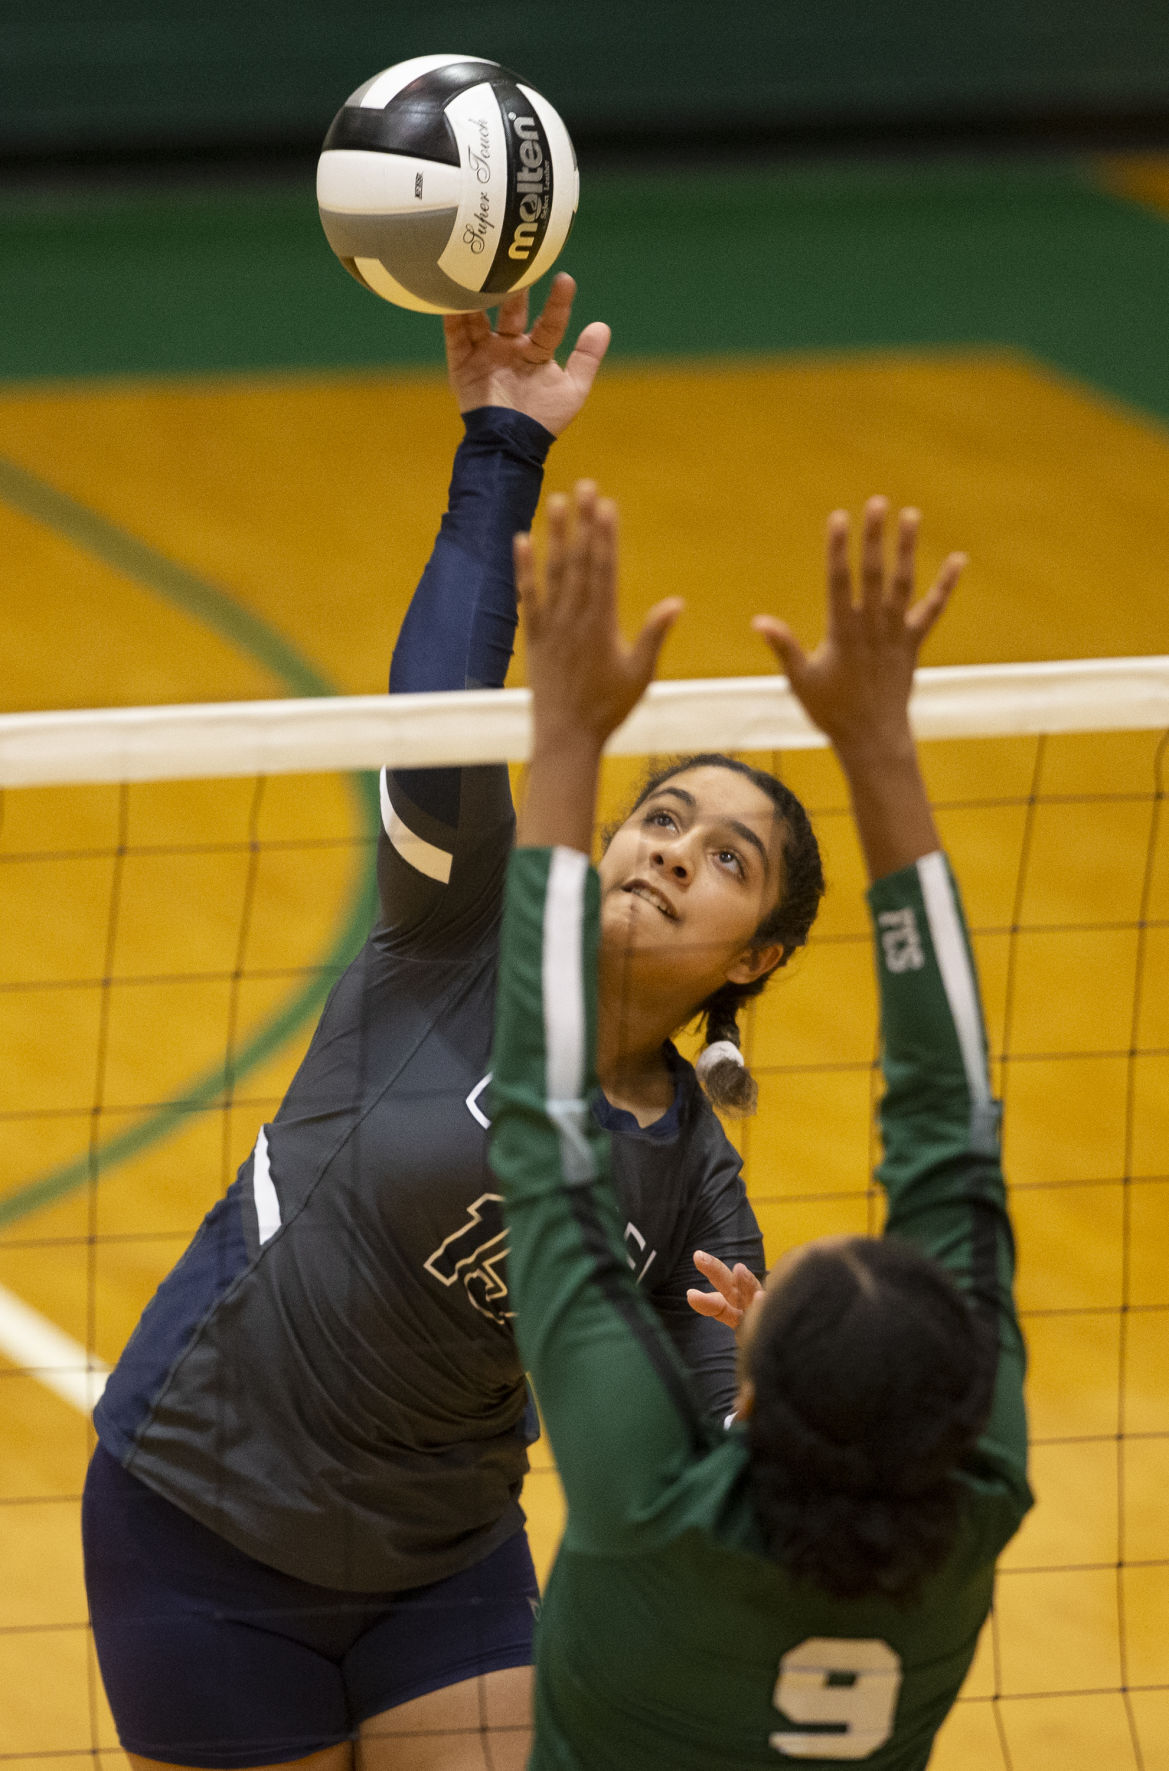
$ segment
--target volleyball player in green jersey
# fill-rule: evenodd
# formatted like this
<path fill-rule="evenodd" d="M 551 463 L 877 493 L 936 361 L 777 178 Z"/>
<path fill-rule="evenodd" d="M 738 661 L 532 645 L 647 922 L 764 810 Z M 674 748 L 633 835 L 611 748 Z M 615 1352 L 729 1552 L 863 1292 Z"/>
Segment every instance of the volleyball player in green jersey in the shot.
<path fill-rule="evenodd" d="M 845 513 L 830 519 L 828 636 L 808 657 L 781 622 L 758 618 L 808 715 L 827 733 L 843 766 L 868 870 L 883 1029 L 885 1237 L 830 1238 L 787 1253 L 760 1289 L 745 1271 L 723 1272 L 709 1308 L 742 1325 L 739 1421 L 720 1432 L 696 1408 L 685 1372 L 627 1271 L 605 1140 L 588 1110 L 595 1063 L 598 924 L 612 913 L 661 918 L 663 944 L 704 866 L 734 868 L 750 834 L 734 826 L 692 842 L 685 796 L 665 788 L 646 802 L 646 895 L 624 910 L 587 863 L 600 747 L 639 697 L 678 604 L 659 604 L 633 648 L 623 647 L 614 622 L 615 511 L 580 486 L 572 539 L 563 500 L 550 507 L 549 565 L 542 590 L 526 536 L 516 540 L 535 711 L 535 746 L 518 851 L 510 863 L 494 1056 L 493 1160 L 511 1222 L 511 1282 L 520 1346 L 535 1381 L 568 1500 L 567 1526 L 538 1627 L 534 1771 L 736 1771 L 790 1760 L 911 1771 L 926 1765 L 936 1732 L 958 1694 L 991 1602 L 995 1560 L 1028 1509 L 1022 1343 L 1012 1300 L 1013 1255 L 979 997 L 956 888 L 940 849 L 910 734 L 906 707 L 917 653 L 963 565 L 952 555 L 929 594 L 912 603 L 917 513 L 901 513 L 891 569 L 886 567 L 883 500 L 866 507 L 859 600 L 854 601 Z"/>

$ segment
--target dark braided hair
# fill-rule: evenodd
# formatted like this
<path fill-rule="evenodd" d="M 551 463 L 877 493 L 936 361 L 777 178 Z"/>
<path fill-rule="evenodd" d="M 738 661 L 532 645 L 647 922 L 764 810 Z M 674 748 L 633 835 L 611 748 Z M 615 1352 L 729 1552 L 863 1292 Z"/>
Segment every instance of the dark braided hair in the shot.
<path fill-rule="evenodd" d="M 825 889 L 819 846 L 806 811 L 796 795 L 777 777 L 721 753 L 703 753 L 673 759 L 646 779 L 627 815 L 628 817 L 667 781 L 689 770 L 708 766 L 724 768 L 744 776 L 773 802 L 782 823 L 783 894 L 755 930 L 751 945 L 760 948 L 777 943 L 783 949 L 774 970 L 779 970 L 806 941 Z M 698 1065 L 702 1085 L 715 1107 L 729 1117 L 745 1117 L 756 1111 L 758 1085 L 743 1061 L 729 1056 Z M 708 1048 L 723 1040 L 738 1048 L 742 1047 L 737 1012 L 746 1001 L 759 995 L 773 972 L 768 972 L 745 984 L 726 982 L 695 1008 L 695 1014 L 705 1020 L 705 1043 Z"/>
<path fill-rule="evenodd" d="M 878 1595 L 909 1604 L 950 1552 L 960 1521 L 964 1494 L 954 1472 L 971 1450 L 990 1410 L 994 1365 L 992 1337 L 944 1270 L 906 1242 L 856 1237 L 825 1247 L 812 1243 L 761 1306 L 764 1313 L 746 1356 L 755 1396 L 748 1422 L 751 1495 L 770 1553 L 794 1575 L 841 1599 Z"/>

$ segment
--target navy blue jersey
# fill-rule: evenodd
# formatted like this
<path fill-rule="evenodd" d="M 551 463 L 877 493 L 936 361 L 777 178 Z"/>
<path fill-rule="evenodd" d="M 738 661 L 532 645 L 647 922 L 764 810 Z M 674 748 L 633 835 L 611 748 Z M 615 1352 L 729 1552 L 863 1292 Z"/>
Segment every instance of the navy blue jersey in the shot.
<path fill-rule="evenodd" d="M 488 1166 L 489 1071 L 503 887 L 515 823 L 505 767 L 383 774 L 379 923 L 335 988 L 280 1110 L 143 1315 L 94 1415 L 101 1441 L 135 1476 L 251 1556 L 316 1585 L 366 1591 L 409 1588 L 440 1580 L 480 1560 L 521 1525 L 518 1499 L 532 1434 L 523 1369 L 514 1338 L 499 1190 Z M 741 1181 L 739 1160 L 685 1062 L 670 1049 L 676 1091 L 669 1112 L 647 1129 L 599 1100 L 597 1118 L 611 1133 L 627 1260 L 714 1415 L 727 1413 L 734 1395 L 734 1336 L 686 1306 L 696 1247 L 762 1271 L 762 1242 Z M 487 408 L 469 416 L 441 532 L 403 627 L 391 671 L 391 692 L 503 683 L 516 620 L 510 537 L 531 523 L 550 434 L 520 415 Z"/>

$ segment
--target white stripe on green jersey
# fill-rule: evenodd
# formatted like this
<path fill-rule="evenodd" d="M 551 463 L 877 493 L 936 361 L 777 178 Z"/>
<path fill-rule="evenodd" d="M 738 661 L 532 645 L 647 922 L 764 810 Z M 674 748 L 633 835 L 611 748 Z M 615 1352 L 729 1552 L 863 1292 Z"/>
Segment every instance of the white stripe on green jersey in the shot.
<path fill-rule="evenodd" d="M 990 1104 L 990 1087 L 978 990 L 951 876 L 943 855 L 937 851 L 916 862 L 930 934 L 961 1049 L 971 1099 L 977 1110 Z"/>
<path fill-rule="evenodd" d="M 535 1382 L 569 1504 L 566 1530 L 538 1626 L 535 1771 L 739 1771 L 797 1761 L 830 1768 L 863 1762 L 874 1771 L 920 1771 L 966 1673 L 991 1602 L 995 1559 L 1028 1510 L 1022 1347 L 1012 1297 L 1013 1249 L 986 1073 L 981 1013 L 958 897 L 941 856 L 877 882 L 871 892 L 881 990 L 886 1094 L 881 1108 L 885 1155 L 878 1175 L 889 1196 L 889 1227 L 944 1264 L 998 1338 L 998 1367 L 992 1416 L 969 1464 L 958 1472 L 970 1503 L 952 1557 L 910 1610 L 880 1599 L 842 1600 L 794 1582 L 766 1552 L 747 1493 L 745 1432 L 715 1428 L 693 1403 L 686 1373 L 638 1293 L 624 1257 L 604 1135 L 583 1109 L 594 1083 L 598 884 L 579 856 L 569 870 L 584 888 L 570 897 L 551 884 L 564 864 L 547 850 L 519 851 L 509 874 L 493 1063 L 493 1159 L 511 1221 L 511 1272 L 520 1346 Z M 575 1103 L 562 1092 L 576 1031 L 561 1051 L 563 1002 L 586 1030 L 585 1063 Z M 586 1129 L 596 1181 L 583 1183 L 565 1167 L 564 1115 Z"/>
<path fill-rule="evenodd" d="M 547 1076 L 546 1111 L 560 1132 L 560 1166 L 567 1182 L 577 1183 L 593 1179 L 595 1169 L 584 1125 L 587 1113 L 586 1078 L 590 1067 L 586 1044 L 585 1002 L 581 950 L 585 885 L 588 873 L 588 858 L 576 851 L 559 847 L 553 851 L 549 870 L 542 951 L 542 998 Z"/>

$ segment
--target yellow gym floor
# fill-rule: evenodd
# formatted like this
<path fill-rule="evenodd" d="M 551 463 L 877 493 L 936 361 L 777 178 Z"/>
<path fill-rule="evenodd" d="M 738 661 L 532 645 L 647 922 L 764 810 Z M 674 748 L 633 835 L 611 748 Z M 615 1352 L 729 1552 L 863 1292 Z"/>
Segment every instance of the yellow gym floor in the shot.
<path fill-rule="evenodd" d="M 1169 835 L 1155 827 L 1157 734 L 930 745 L 926 764 L 975 931 L 1002 1085 L 1028 1336 L 1037 1508 L 1005 1558 L 995 1622 L 933 1761 L 941 1771 L 1169 1771 Z M 363 801 L 349 781 L 328 778 L 250 783 L 7 792 L 0 831 L 0 1042 L 5 1053 L 0 1198 L 27 1202 L 0 1222 L 0 1285 L 111 1362 L 155 1286 L 270 1114 L 311 1030 L 305 1020 L 254 1059 L 221 1110 L 177 1111 L 141 1151 L 37 1206 L 36 1185 L 144 1121 L 217 1064 L 273 1024 L 352 919 L 370 861 Z M 807 640 L 819 630 L 823 517 L 878 490 L 923 508 L 926 565 L 962 546 L 973 563 L 926 662 L 965 663 L 1167 651 L 1169 430 L 1020 353 L 942 350 L 610 367 L 549 466 L 550 487 L 589 473 L 622 499 L 624 603 L 629 619 L 667 592 L 685 593 L 689 609 L 665 657 L 668 676 L 762 672 L 768 660 L 746 623 L 761 608 L 783 614 Z M 438 377 L 407 371 L 43 384 L 0 392 L 0 456 L 14 468 L 0 502 L 7 709 L 232 699 L 288 693 L 290 656 L 340 693 L 381 690 L 393 638 L 439 518 L 458 419 Z M 785 759 L 785 774 L 817 811 L 831 891 L 810 949 L 764 1001 L 749 1035 L 763 1111 L 740 1135 L 771 1259 L 805 1236 L 869 1225 L 874 1008 L 857 858 L 831 759 L 808 753 Z M 0 1396 L 0 1761 L 13 1771 L 124 1764 L 92 1672 L 77 1538 L 77 1502 L 91 1436 L 85 1418 L 31 1376 L 6 1372 Z M 556 1484 L 540 1446 L 526 1497 L 542 1568 L 560 1525 Z M 198 602 L 199 584 L 255 619 L 234 629 Z"/>

